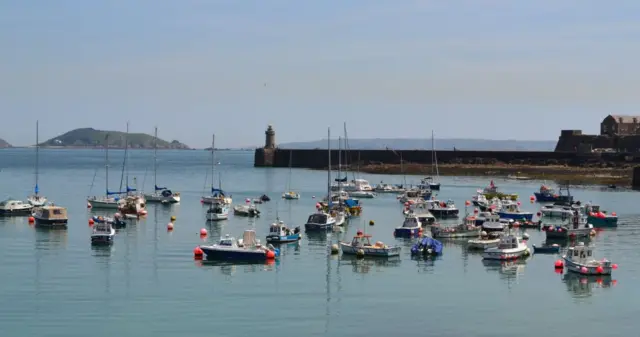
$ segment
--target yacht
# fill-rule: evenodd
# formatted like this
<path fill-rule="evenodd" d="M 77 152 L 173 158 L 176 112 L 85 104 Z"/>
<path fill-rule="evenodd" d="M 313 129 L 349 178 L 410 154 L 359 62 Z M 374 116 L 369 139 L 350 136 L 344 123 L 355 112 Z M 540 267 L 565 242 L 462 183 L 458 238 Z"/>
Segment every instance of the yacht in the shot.
<path fill-rule="evenodd" d="M 169 203 L 171 204 L 180 202 L 180 193 L 172 191 L 166 187 L 159 187 L 157 184 L 157 139 L 158 141 L 157 132 L 157 128 L 156 126 L 154 136 L 154 191 L 151 193 L 143 194 L 147 202 L 152 202 Z"/>
<path fill-rule="evenodd" d="M 34 194 L 27 198 L 28 203 L 36 207 L 44 206 L 47 202 L 47 198 L 39 194 L 39 187 L 38 183 L 39 177 L 39 141 L 38 120 L 36 123 L 36 146 L 35 144 L 36 151 L 35 174 L 35 181 Z"/>
<path fill-rule="evenodd" d="M 381 181 L 381 183 L 377 185 L 373 190 L 377 193 L 400 193 L 404 192 L 405 189 L 402 187 L 390 184 L 382 183 Z"/>
<path fill-rule="evenodd" d="M 9 198 L 1 202 L 0 203 L 0 215 L 8 216 L 31 215 L 33 210 L 34 206 L 28 203 L 22 201 Z"/>
<path fill-rule="evenodd" d="M 91 208 L 110 209 L 118 209 L 120 205 L 118 195 L 121 193 L 117 192 L 110 192 L 108 188 L 109 184 L 109 152 L 108 148 L 109 140 L 109 134 L 107 133 L 105 137 L 105 178 L 105 187 L 106 191 L 104 196 L 97 196 L 89 197 L 87 200 Z"/>

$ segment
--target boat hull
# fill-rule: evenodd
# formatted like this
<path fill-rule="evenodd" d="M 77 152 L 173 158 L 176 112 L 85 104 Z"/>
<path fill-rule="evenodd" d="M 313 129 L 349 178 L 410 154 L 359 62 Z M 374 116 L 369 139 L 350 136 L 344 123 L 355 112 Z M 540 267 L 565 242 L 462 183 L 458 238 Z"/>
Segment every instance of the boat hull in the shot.
<path fill-rule="evenodd" d="M 218 221 L 227 220 L 228 218 L 228 213 L 207 213 L 206 217 L 208 221 Z"/>
<path fill-rule="evenodd" d="M 543 246 L 539 247 L 535 245 L 533 245 L 533 250 L 534 254 L 555 254 L 560 252 L 560 246 Z"/>
<path fill-rule="evenodd" d="M 500 232 L 504 230 L 505 226 L 502 224 L 498 224 L 486 222 L 483 222 L 482 226 L 482 230 L 488 233 L 491 232 Z"/>
<path fill-rule="evenodd" d="M 416 226 L 418 227 L 399 227 L 394 230 L 394 236 L 399 237 L 409 237 L 418 236 L 420 232 L 421 228 L 422 227 Z"/>
<path fill-rule="evenodd" d="M 612 271 L 612 267 L 605 265 L 601 265 L 602 269 L 602 273 L 598 273 L 597 270 L 598 266 L 586 265 L 579 264 L 572 261 L 564 256 L 562 257 L 565 262 L 565 268 L 570 272 L 577 273 L 583 275 L 611 275 Z M 585 273 L 582 269 L 584 267 L 587 269 Z"/>
<path fill-rule="evenodd" d="M 170 204 L 179 203 L 180 201 L 180 196 L 176 196 L 172 195 L 167 197 L 163 196 L 160 194 L 145 194 L 144 196 L 146 200 L 147 203 L 172 203 Z"/>
<path fill-rule="evenodd" d="M 88 200 L 88 201 L 92 208 L 109 209 L 118 209 L 120 205 L 118 202 L 110 202 L 98 200 Z"/>
<path fill-rule="evenodd" d="M 0 216 L 27 216 L 32 214 L 32 212 L 33 208 L 22 208 L 20 209 L 0 209 Z"/>
<path fill-rule="evenodd" d="M 366 246 L 362 247 L 355 247 L 348 243 L 340 242 L 341 249 L 343 254 L 353 255 L 357 255 L 359 250 L 363 251 L 365 256 L 387 257 L 398 256 L 400 255 L 400 247 L 396 247 L 380 248 Z"/>
<path fill-rule="evenodd" d="M 500 239 L 483 240 L 481 239 L 473 239 L 468 241 L 468 243 L 467 248 L 471 250 L 484 250 L 488 248 L 492 248 L 497 247 L 500 241 Z"/>
<path fill-rule="evenodd" d="M 548 229 L 545 231 L 547 239 L 567 239 L 572 238 L 589 237 L 592 229 L 588 228 L 570 229 L 563 228 L 562 230 L 554 229 L 556 230 L 550 230 Z"/>
<path fill-rule="evenodd" d="M 534 195 L 537 202 L 567 202 L 572 203 L 573 201 L 573 197 L 564 195 L 554 195 L 537 192 L 534 192 Z"/>
<path fill-rule="evenodd" d="M 213 247 L 200 246 L 207 260 L 220 261 L 252 261 L 259 262 L 267 260 L 266 251 L 260 250 L 232 249 L 221 249 Z"/>
<path fill-rule="evenodd" d="M 526 212 L 520 213 L 502 212 L 498 212 L 498 216 L 499 215 L 501 219 L 506 219 L 521 220 L 532 221 L 533 215 L 533 213 Z"/>
<path fill-rule="evenodd" d="M 305 230 L 308 231 L 327 231 L 332 230 L 332 229 L 334 225 L 332 224 L 318 224 L 309 223 L 305 224 Z"/>
<path fill-rule="evenodd" d="M 292 235 L 268 235 L 266 238 L 266 242 L 269 243 L 277 244 L 282 243 L 287 243 L 298 242 L 301 238 L 300 234 L 294 234 Z"/>
<path fill-rule="evenodd" d="M 544 217 L 551 218 L 560 218 L 567 219 L 574 215 L 572 211 L 564 210 L 543 209 L 542 208 L 541 213 Z"/>
<path fill-rule="evenodd" d="M 432 227 L 432 234 L 434 238 L 454 239 L 459 238 L 475 238 L 480 236 L 482 228 L 472 229 L 474 230 L 456 231 L 444 231 L 440 229 Z"/>
<path fill-rule="evenodd" d="M 109 245 L 113 243 L 113 241 L 114 235 L 104 235 L 101 234 L 97 235 L 92 235 L 91 238 L 91 244 L 94 245 Z"/>
<path fill-rule="evenodd" d="M 594 216 L 588 216 L 587 221 L 588 223 L 593 225 L 593 227 L 598 228 L 612 228 L 617 227 L 618 219 L 617 217 L 611 217 L 613 216 L 602 218 L 601 218 Z"/>
<path fill-rule="evenodd" d="M 488 260 L 502 260 L 500 261 L 509 260 L 515 260 L 524 257 L 528 254 L 528 247 L 525 246 L 517 248 L 501 250 L 496 248 L 492 248 L 486 249 L 483 255 L 483 259 Z"/>
<path fill-rule="evenodd" d="M 35 225 L 38 227 L 49 228 L 67 228 L 68 220 L 69 219 L 47 219 L 36 217 L 34 217 L 35 221 Z"/>
<path fill-rule="evenodd" d="M 300 198 L 299 194 L 284 194 L 283 197 L 283 199 L 288 200 L 295 200 L 300 199 Z"/>

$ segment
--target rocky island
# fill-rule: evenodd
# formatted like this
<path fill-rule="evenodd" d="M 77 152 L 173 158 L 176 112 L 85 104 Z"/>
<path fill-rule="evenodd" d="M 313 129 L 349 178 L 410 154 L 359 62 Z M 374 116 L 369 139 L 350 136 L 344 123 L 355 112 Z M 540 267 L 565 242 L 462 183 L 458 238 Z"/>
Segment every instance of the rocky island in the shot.
<path fill-rule="evenodd" d="M 4 140 L 0 138 L 0 148 L 9 148 L 13 146 Z"/>
<path fill-rule="evenodd" d="M 42 147 L 57 148 L 90 148 L 97 147 L 101 148 L 105 147 L 108 133 L 108 147 L 113 148 L 125 148 L 125 139 L 127 139 L 129 148 L 150 149 L 154 149 L 154 136 L 142 133 L 132 133 L 126 134 L 126 132 L 98 130 L 91 128 L 78 128 L 38 144 Z M 168 141 L 157 138 L 157 149 L 190 149 L 188 146 L 176 140 Z"/>

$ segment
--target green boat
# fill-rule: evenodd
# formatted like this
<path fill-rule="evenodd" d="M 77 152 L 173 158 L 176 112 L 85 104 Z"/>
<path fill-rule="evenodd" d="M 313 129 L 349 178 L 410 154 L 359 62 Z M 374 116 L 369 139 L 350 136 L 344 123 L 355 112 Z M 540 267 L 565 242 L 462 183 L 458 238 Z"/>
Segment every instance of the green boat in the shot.
<path fill-rule="evenodd" d="M 610 215 L 605 211 L 601 210 L 599 205 L 587 204 L 585 207 L 585 212 L 587 216 L 587 222 L 593 225 L 594 228 L 610 228 L 617 227 L 618 219 L 617 215 L 613 211 Z"/>

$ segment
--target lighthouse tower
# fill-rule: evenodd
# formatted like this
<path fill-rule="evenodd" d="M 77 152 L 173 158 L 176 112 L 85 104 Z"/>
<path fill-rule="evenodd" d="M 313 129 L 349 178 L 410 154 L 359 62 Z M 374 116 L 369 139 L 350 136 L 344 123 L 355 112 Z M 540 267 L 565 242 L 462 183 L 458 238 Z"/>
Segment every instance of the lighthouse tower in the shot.
<path fill-rule="evenodd" d="M 272 126 L 273 125 L 268 125 L 268 127 L 266 131 L 265 132 L 265 144 L 264 148 L 267 149 L 273 149 L 276 147 L 275 140 L 275 132 Z"/>

